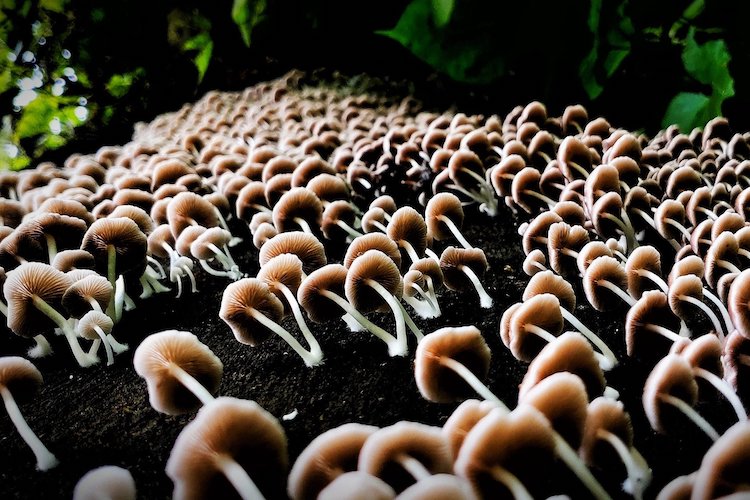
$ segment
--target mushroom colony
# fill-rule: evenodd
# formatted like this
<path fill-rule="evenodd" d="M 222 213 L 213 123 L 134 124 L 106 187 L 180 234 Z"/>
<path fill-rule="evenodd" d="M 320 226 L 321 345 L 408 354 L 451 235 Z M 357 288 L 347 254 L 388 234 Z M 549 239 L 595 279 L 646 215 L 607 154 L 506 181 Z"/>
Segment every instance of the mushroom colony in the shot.
<path fill-rule="evenodd" d="M 652 137 L 619 129 L 577 104 L 552 117 L 539 101 L 517 107 L 502 117 L 429 110 L 396 83 L 366 77 L 320 76 L 295 72 L 239 92 L 209 92 L 200 101 L 136 126 L 131 142 L 69 157 L 61 167 L 47 162 L 27 171 L 0 174 L 0 261 L 7 332 L 0 345 L 25 343 L 26 356 L 0 356 L 0 391 L 10 419 L 0 419 L 3 444 L 25 442 L 34 454 L 38 471 L 52 471 L 71 451 L 37 436 L 21 412 L 40 386 L 49 358 L 67 367 L 72 384 L 119 368 L 135 374 L 148 419 L 137 422 L 143 428 L 179 423 L 170 454 L 160 459 L 176 498 L 446 498 L 627 497 L 708 499 L 750 490 L 750 426 L 744 404 L 750 393 L 750 135 L 737 133 L 720 117 L 687 134 L 672 126 Z M 365 357 L 382 370 L 403 359 L 412 380 L 396 390 L 411 391 L 443 412 L 439 423 L 403 419 L 379 426 L 352 407 L 349 420 L 289 444 L 288 429 L 301 419 L 327 420 L 303 407 L 269 410 L 245 393 L 227 391 L 227 378 L 249 384 L 243 366 L 229 368 L 215 353 L 207 329 L 222 330 L 221 349 L 239 353 L 246 364 L 254 353 L 282 352 L 277 362 L 302 385 L 347 355 Z M 103 461 L 77 481 L 73 498 L 149 498 L 155 495 L 126 469 Z M 168 299 L 180 306 L 218 285 L 222 291 L 210 316 L 187 330 L 166 314 L 157 328 L 138 312 Z M 670 453 L 642 453 L 639 443 L 652 443 L 661 435 L 673 436 L 700 457 L 688 474 L 676 476 L 660 470 Z M 333 347 L 329 330 L 367 341 L 367 349 L 346 353 Z M 497 249 L 499 244 L 523 249 L 522 276 Z M 502 295 L 487 282 L 502 273 L 518 275 Z M 482 227 L 510 228 L 503 242 L 484 238 Z M 11 458 L 34 469 L 30 452 Z M 520 375 L 503 381 L 498 372 Z"/>

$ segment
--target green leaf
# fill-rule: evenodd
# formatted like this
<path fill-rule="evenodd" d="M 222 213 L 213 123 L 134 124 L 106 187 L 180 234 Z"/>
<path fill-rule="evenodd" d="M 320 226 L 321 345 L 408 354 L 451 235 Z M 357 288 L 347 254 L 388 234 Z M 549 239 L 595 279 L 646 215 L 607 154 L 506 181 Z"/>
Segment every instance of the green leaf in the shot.
<path fill-rule="evenodd" d="M 127 94 L 135 81 L 141 77 L 142 77 L 145 72 L 141 66 L 132 71 L 125 73 L 112 75 L 106 86 L 107 91 L 115 98 L 120 98 Z"/>
<path fill-rule="evenodd" d="M 208 68 L 211 58 L 213 47 L 213 42 L 208 32 L 203 32 L 186 41 L 182 48 L 188 51 L 193 50 L 197 50 L 198 52 L 193 61 L 198 71 L 199 76 L 198 81 L 201 82 Z"/>
<path fill-rule="evenodd" d="M 607 55 L 604 62 L 604 67 L 606 74 L 607 78 L 611 77 L 614 73 L 619 67 L 622 62 L 630 53 L 630 48 L 625 49 L 615 49 L 610 51 Z"/>
<path fill-rule="evenodd" d="M 455 6 L 455 0 L 432 0 L 432 8 L 433 18 L 436 26 L 440 28 L 448 24 L 449 22 Z"/>
<path fill-rule="evenodd" d="M 64 13 L 67 1 L 65 0 L 40 0 L 39 5 L 42 9 L 58 13 Z"/>
<path fill-rule="evenodd" d="M 709 112 L 710 102 L 710 98 L 704 94 L 698 93 L 683 92 L 676 95 L 671 101 L 668 106 L 661 125 L 665 128 L 672 124 L 678 125 L 682 131 L 688 132 L 694 128 L 705 125 Z"/>
<path fill-rule="evenodd" d="M 12 72 L 10 68 L 6 68 L 4 71 L 0 72 L 0 94 L 5 92 L 13 86 L 13 79 Z"/>
<path fill-rule="evenodd" d="M 262 19 L 266 6 L 266 0 L 234 0 L 231 16 L 234 22 L 239 28 L 245 46 L 249 47 L 251 42 L 251 36 L 254 28 Z"/>
<path fill-rule="evenodd" d="M 39 94 L 35 99 L 22 109 L 21 116 L 15 125 L 14 138 L 16 141 L 46 133 L 49 131 L 49 123 L 54 118 L 58 108 L 58 101 L 55 97 L 45 94 Z"/>
<path fill-rule="evenodd" d="M 695 41 L 695 28 L 690 29 L 682 57 L 686 71 L 694 78 L 703 84 L 711 85 L 715 93 L 727 97 L 734 95 L 734 83 L 728 68 L 730 56 L 724 40 L 714 40 L 708 41 L 701 45 Z"/>

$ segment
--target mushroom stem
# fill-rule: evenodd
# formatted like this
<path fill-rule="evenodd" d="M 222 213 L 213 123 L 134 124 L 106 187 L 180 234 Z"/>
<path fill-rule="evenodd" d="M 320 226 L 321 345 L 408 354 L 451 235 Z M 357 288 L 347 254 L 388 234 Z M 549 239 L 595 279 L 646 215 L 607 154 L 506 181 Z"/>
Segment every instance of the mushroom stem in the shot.
<path fill-rule="evenodd" d="M 426 256 L 427 256 L 439 263 L 440 261 L 440 257 L 430 248 L 426 248 L 425 251 Z"/>
<path fill-rule="evenodd" d="M 681 224 L 678 222 L 674 220 L 669 218 L 664 218 L 664 222 L 678 229 L 686 239 L 688 241 L 690 241 L 691 236 L 689 231 Z"/>
<path fill-rule="evenodd" d="M 513 474 L 503 467 L 496 465 L 491 468 L 489 472 L 493 479 L 502 484 L 508 489 L 515 500 L 533 500 L 533 496 L 528 491 L 520 480 Z"/>
<path fill-rule="evenodd" d="M 595 498 L 600 499 L 610 499 L 610 496 L 593 475 L 570 445 L 556 432 L 552 433 L 555 444 L 555 450 L 557 455 L 579 479 L 588 489 Z"/>
<path fill-rule="evenodd" d="M 387 227 L 378 221 L 372 220 L 374 221 L 370 221 L 370 224 L 385 234 L 387 234 Z"/>
<path fill-rule="evenodd" d="M 712 211 L 704 207 L 696 207 L 696 210 L 704 214 L 709 218 L 712 220 L 716 220 L 718 217 L 718 215 Z"/>
<path fill-rule="evenodd" d="M 299 305 L 293 293 L 289 289 L 289 288 L 281 283 L 279 283 L 279 288 L 283 294 L 292 311 L 296 321 L 305 339 L 310 347 L 310 351 L 313 356 L 322 359 L 323 355 L 322 349 L 309 328 L 303 316 Z"/>
<path fill-rule="evenodd" d="M 76 360 L 81 367 L 88 367 L 98 362 L 98 358 L 90 356 L 82 350 L 75 333 L 63 316 L 46 302 L 35 294 L 32 299 L 33 305 L 41 312 L 51 319 L 64 333 Z"/>
<path fill-rule="evenodd" d="M 204 260 L 200 259 L 199 262 L 202 268 L 208 273 L 214 276 L 221 277 L 232 277 L 231 273 L 224 271 L 220 271 L 213 268 Z"/>
<path fill-rule="evenodd" d="M 207 405 L 215 400 L 214 396 L 197 380 L 191 375 L 174 362 L 170 362 L 169 367 L 170 374 L 177 378 L 179 382 L 193 394 L 196 398 L 200 400 L 203 405 Z"/>
<path fill-rule="evenodd" d="M 401 453 L 396 457 L 396 461 L 417 481 L 419 481 L 429 477 L 432 475 L 428 469 L 417 459 L 405 453 Z"/>
<path fill-rule="evenodd" d="M 264 500 L 265 498 L 256 485 L 246 472 L 237 462 L 227 455 L 221 455 L 216 458 L 215 463 L 243 500 Z"/>
<path fill-rule="evenodd" d="M 328 290 L 321 290 L 320 294 L 334 302 L 345 311 L 362 326 L 378 338 L 387 344 L 390 356 L 404 356 L 407 352 L 406 344 L 401 342 L 385 330 L 372 322 L 358 311 L 347 301 L 338 295 Z"/>
<path fill-rule="evenodd" d="M 472 283 L 478 294 L 480 299 L 480 306 L 483 308 L 488 308 L 492 307 L 493 301 L 492 297 L 488 294 L 482 285 L 478 277 L 474 271 L 468 266 L 462 264 L 457 267 L 469 278 Z"/>
<path fill-rule="evenodd" d="M 40 334 L 33 337 L 34 342 L 35 341 L 36 345 L 27 351 L 28 356 L 34 358 L 40 358 L 48 355 L 53 352 L 51 347 L 48 341 L 44 335 Z"/>
<path fill-rule="evenodd" d="M 8 313 L 7 306 L 4 302 L 0 300 L 0 313 L 7 318 Z"/>
<path fill-rule="evenodd" d="M 402 345 L 404 350 L 408 350 L 407 343 L 405 319 L 400 302 L 384 287 L 379 283 L 372 279 L 368 279 L 364 283 L 372 288 L 383 298 L 392 310 L 396 324 L 396 338 L 400 345 Z"/>
<path fill-rule="evenodd" d="M 0 392 L 7 412 L 14 425 L 23 439 L 35 455 L 37 462 L 37 468 L 42 471 L 46 471 L 58 465 L 58 460 L 45 446 L 29 426 L 18 407 L 12 394 L 8 388 L 4 386 L 0 386 Z"/>
<path fill-rule="evenodd" d="M 617 435 L 605 429 L 599 429 L 597 432 L 597 437 L 609 443 L 619 456 L 627 471 L 628 478 L 623 484 L 623 490 L 627 493 L 631 494 L 638 500 L 642 499 L 643 490 L 649 485 L 651 478 L 651 473 L 646 463 L 641 464 L 635 456 L 635 449 L 626 445 Z"/>
<path fill-rule="evenodd" d="M 491 392 L 489 388 L 468 368 L 463 364 L 449 357 L 441 356 L 438 362 L 443 366 L 450 369 L 463 379 L 479 395 L 486 400 L 494 403 L 504 411 L 509 413 L 510 409 L 495 394 Z"/>
<path fill-rule="evenodd" d="M 658 275 L 652 271 L 645 269 L 639 269 L 636 271 L 639 276 L 646 277 L 656 285 L 666 294 L 668 293 L 668 286 L 666 282 Z"/>
<path fill-rule="evenodd" d="M 163 267 L 159 261 L 154 258 L 150 255 L 147 255 L 146 258 L 151 267 L 157 274 L 160 279 L 166 278 L 166 274 Z"/>
<path fill-rule="evenodd" d="M 723 342 L 725 337 L 723 332 L 721 323 L 715 313 L 704 303 L 700 300 L 694 297 L 686 295 L 683 295 L 678 298 L 684 301 L 697 307 L 703 311 L 708 317 L 711 321 L 718 337 Z"/>
<path fill-rule="evenodd" d="M 432 303 L 435 310 L 436 317 L 439 317 L 441 314 L 441 310 L 438 302 L 433 280 L 430 276 L 426 276 L 426 280 L 428 287 L 429 298 Z"/>
<path fill-rule="evenodd" d="M 107 339 L 115 354 L 119 354 L 128 350 L 129 348 L 128 344 L 123 344 L 117 341 L 115 337 L 111 333 L 107 335 Z"/>
<path fill-rule="evenodd" d="M 368 330 L 349 313 L 345 313 L 341 318 L 347 325 L 350 331 L 355 332 L 360 332 Z"/>
<path fill-rule="evenodd" d="M 469 249 L 473 248 L 464 237 L 454 222 L 448 217 L 444 215 L 439 215 L 437 218 L 445 224 L 453 234 L 457 240 L 464 248 Z"/>
<path fill-rule="evenodd" d="M 525 327 L 526 331 L 535 335 L 536 335 L 550 344 L 556 340 L 556 337 L 546 330 L 536 325 L 531 324 L 527 324 Z"/>
<path fill-rule="evenodd" d="M 94 325 L 94 329 L 101 340 L 104 346 L 107 357 L 107 366 L 113 365 L 114 360 L 112 348 L 105 333 L 98 325 Z"/>
<path fill-rule="evenodd" d="M 671 405 L 680 411 L 698 427 L 713 441 L 717 441 L 720 436 L 710 423 L 703 418 L 695 409 L 683 400 L 669 394 L 664 394 L 662 393 L 657 396 L 661 401 Z"/>
<path fill-rule="evenodd" d="M 747 420 L 747 414 L 742 403 L 737 395 L 732 389 L 727 382 L 720 378 L 715 374 L 708 370 L 698 367 L 694 367 L 693 371 L 695 375 L 707 381 L 727 399 L 732 406 L 737 416 L 739 421 L 743 421 Z"/>
<path fill-rule="evenodd" d="M 397 243 L 404 248 L 412 261 L 412 262 L 417 262 L 420 258 L 416 251 L 409 241 L 405 240 L 399 240 Z"/>
<path fill-rule="evenodd" d="M 403 296 L 402 299 L 408 303 L 419 317 L 424 318 L 432 318 L 436 317 L 434 309 L 431 302 L 427 300 L 421 300 L 416 297 Z"/>
<path fill-rule="evenodd" d="M 608 280 L 598 280 L 596 284 L 600 285 L 609 290 L 619 297 L 631 307 L 635 306 L 636 300 L 616 285 Z"/>
<path fill-rule="evenodd" d="M 57 246 L 54 237 L 48 234 L 45 234 L 46 244 L 47 246 L 49 263 L 51 264 L 55 257 L 57 253 Z"/>
<path fill-rule="evenodd" d="M 117 301 L 116 272 L 116 248 L 112 245 L 107 245 L 107 277 L 113 289 L 113 295 L 108 305 L 106 314 L 115 322 L 119 322 L 121 315 L 121 309 L 119 313 L 116 310 L 118 299 Z"/>
<path fill-rule="evenodd" d="M 592 331 L 568 310 L 561 306 L 560 309 L 563 318 L 567 321 L 590 341 L 604 356 L 608 362 L 606 366 L 602 366 L 601 368 L 606 371 L 611 369 L 619 363 L 614 353 L 601 338 Z"/>
<path fill-rule="evenodd" d="M 640 216 L 653 228 L 655 228 L 656 224 L 654 220 L 649 214 L 638 208 L 634 208 L 633 211 L 635 214 Z"/>
<path fill-rule="evenodd" d="M 292 219 L 294 220 L 293 221 L 298 224 L 303 231 L 309 234 L 314 234 L 308 222 L 304 219 L 300 217 L 296 217 Z"/>
<path fill-rule="evenodd" d="M 363 235 L 359 232 L 354 229 L 348 224 L 344 221 L 338 220 L 337 222 L 336 220 L 336 225 L 346 232 L 347 234 L 353 238 L 356 238 Z"/>
<path fill-rule="evenodd" d="M 721 300 L 716 296 L 713 292 L 706 288 L 704 288 L 703 291 L 704 296 L 708 298 L 719 310 L 721 314 L 728 333 L 734 331 L 734 326 L 729 315 L 728 311 Z"/>
<path fill-rule="evenodd" d="M 722 259 L 717 259 L 716 262 L 717 264 L 733 273 L 740 273 L 741 271 L 736 265 L 726 260 Z"/>
<path fill-rule="evenodd" d="M 409 329 L 416 337 L 418 342 L 421 341 L 424 335 L 411 318 L 408 313 L 400 302 L 398 302 L 401 312 L 404 317 L 406 324 Z"/>
<path fill-rule="evenodd" d="M 314 356 L 311 352 L 307 350 L 287 331 L 284 328 L 255 309 L 251 309 L 251 314 L 253 318 L 267 328 L 281 337 L 303 360 L 306 366 L 311 367 L 318 365 L 321 361 L 322 358 Z"/>
<path fill-rule="evenodd" d="M 616 224 L 623 232 L 626 238 L 627 253 L 630 253 L 634 248 L 638 246 L 636 241 L 635 234 L 634 230 L 631 225 L 627 224 L 621 219 L 613 214 L 607 213 L 603 213 L 602 216 Z"/>
<path fill-rule="evenodd" d="M 683 337 L 676 333 L 662 326 L 650 323 L 646 325 L 645 324 L 645 328 L 666 338 L 674 342 L 681 340 Z"/>
<path fill-rule="evenodd" d="M 523 193 L 534 197 L 548 204 L 549 208 L 555 207 L 556 203 L 556 202 L 550 198 L 540 193 L 538 193 L 532 190 L 526 189 L 527 190 L 523 190 Z"/>
<path fill-rule="evenodd" d="M 566 161 L 565 164 L 570 167 L 571 167 L 583 176 L 584 179 L 588 178 L 589 174 L 589 172 L 583 167 L 577 163 L 572 161 Z M 580 132 L 581 132 L 580 127 L 576 126 L 578 127 L 579 131 Z"/>

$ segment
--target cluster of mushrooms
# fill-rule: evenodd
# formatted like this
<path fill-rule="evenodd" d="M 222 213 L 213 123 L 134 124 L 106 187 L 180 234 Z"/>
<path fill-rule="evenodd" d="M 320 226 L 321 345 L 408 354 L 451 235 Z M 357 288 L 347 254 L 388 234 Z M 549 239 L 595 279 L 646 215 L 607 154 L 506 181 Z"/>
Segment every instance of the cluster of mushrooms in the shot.
<path fill-rule="evenodd" d="M 235 93 L 210 92 L 196 103 L 137 126 L 131 143 L 68 158 L 63 167 L 47 163 L 32 170 L 0 174 L 0 261 L 4 300 L 0 306 L 12 333 L 33 340 L 28 357 L 50 356 L 60 334 L 80 367 L 110 363 L 129 347 L 115 338 L 118 322 L 141 301 L 162 293 L 180 296 L 198 291 L 197 275 L 227 281 L 218 313 L 238 342 L 258 349 L 275 334 L 310 368 L 326 360 L 311 323 L 345 320 L 349 329 L 373 335 L 384 342 L 383 355 L 406 356 L 414 344 L 415 380 L 422 396 L 431 402 L 462 402 L 441 428 L 408 421 L 381 428 L 351 422 L 315 437 L 290 468 L 283 425 L 254 401 L 219 396 L 224 364 L 192 333 L 172 330 L 151 334 L 135 349 L 135 371 L 146 380 L 152 408 L 171 415 L 198 412 L 177 439 L 166 466 L 177 499 L 239 494 L 243 498 L 262 498 L 285 490 L 290 498 L 533 498 L 539 492 L 529 464 L 565 465 L 594 498 L 611 498 L 596 476 L 598 470 L 623 470 L 622 491 L 641 499 L 651 480 L 651 469 L 635 446 L 630 416 L 604 375 L 619 364 L 613 347 L 576 317 L 577 289 L 596 310 L 623 316 L 627 354 L 652 369 L 643 389 L 643 409 L 654 430 L 667 433 L 673 421 L 688 419 L 714 442 L 696 473 L 673 480 L 658 498 L 714 498 L 750 487 L 738 470 L 750 463 L 750 427 L 742 400 L 750 383 L 750 256 L 750 137 L 734 133 L 722 117 L 686 135 L 672 126 L 652 139 L 612 127 L 604 118 L 590 119 L 584 107 L 570 105 L 560 117 L 551 117 L 539 102 L 516 108 L 504 117 L 428 112 L 413 97 L 399 98 L 389 84 L 372 79 L 335 77 L 323 84 L 298 71 Z M 424 334 L 411 317 L 427 323 L 440 317 L 443 288 L 473 294 L 479 308 L 490 308 L 494 301 L 481 282 L 489 260 L 461 234 L 466 209 L 489 218 L 510 210 L 520 217 L 525 272 L 531 277 L 521 297 L 498 318 L 498 334 L 513 356 L 528 366 L 512 410 L 485 385 L 492 353 L 481 332 L 472 325 L 446 326 Z M 25 357 L 0 357 L 0 392 L 14 424 L 34 452 L 41 471 L 58 463 L 25 422 L 14 399 L 29 396 L 42 381 L 42 375 Z M 87 473 L 76 488 L 76 499 L 107 489 L 114 498 L 135 498 L 131 474 L 114 466 Z M 717 389 L 737 415 L 738 424 L 720 432 L 693 408 L 700 396 Z M 231 254 L 248 237 L 258 250 L 259 272 L 249 277 Z M 374 311 L 393 315 L 393 332 L 375 321 Z M 571 493 L 563 483 L 557 493 Z"/>

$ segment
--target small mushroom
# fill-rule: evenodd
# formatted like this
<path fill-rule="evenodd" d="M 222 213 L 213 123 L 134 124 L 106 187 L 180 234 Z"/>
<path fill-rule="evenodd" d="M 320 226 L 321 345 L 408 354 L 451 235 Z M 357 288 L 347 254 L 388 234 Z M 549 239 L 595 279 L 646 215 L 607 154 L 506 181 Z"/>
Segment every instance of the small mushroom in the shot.
<path fill-rule="evenodd" d="M 492 308 L 493 300 L 483 287 L 479 278 L 489 268 L 484 251 L 478 248 L 466 249 L 449 246 L 442 253 L 440 259 L 440 267 L 443 273 L 445 286 L 450 289 L 459 291 L 467 289 L 474 288 L 479 296 L 481 308 Z"/>
<path fill-rule="evenodd" d="M 117 466 L 102 466 L 89 471 L 80 478 L 74 489 L 73 496 L 73 500 L 136 500 L 136 485 L 131 473 L 127 470 Z"/>
<path fill-rule="evenodd" d="M 321 490 L 317 498 L 319 500 L 392 500 L 396 497 L 396 493 L 390 485 L 384 481 L 370 474 L 360 471 L 350 471 L 339 476 Z"/>

